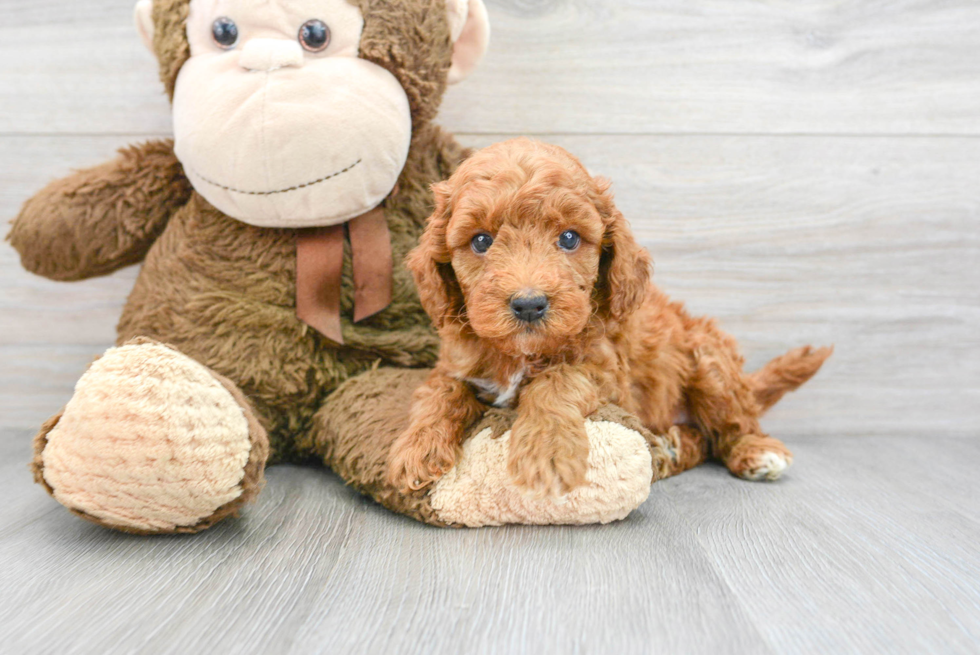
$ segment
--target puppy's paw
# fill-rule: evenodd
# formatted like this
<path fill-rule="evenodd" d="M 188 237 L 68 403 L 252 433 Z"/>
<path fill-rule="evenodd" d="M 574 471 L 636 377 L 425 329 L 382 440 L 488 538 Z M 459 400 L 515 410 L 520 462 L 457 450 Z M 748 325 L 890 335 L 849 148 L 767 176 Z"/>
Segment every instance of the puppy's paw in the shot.
<path fill-rule="evenodd" d="M 448 440 L 434 430 L 428 429 L 406 430 L 393 445 L 389 458 L 388 483 L 404 493 L 423 489 L 439 479 L 455 465 L 458 455 L 458 449 L 448 444 Z"/>
<path fill-rule="evenodd" d="M 508 471 L 515 485 L 526 490 L 532 495 L 540 498 L 564 495 L 587 484 L 588 457 L 589 451 L 588 440 L 583 422 L 581 426 L 556 433 L 540 430 L 530 430 L 519 424 L 515 424 L 512 435 L 508 463 Z"/>
<path fill-rule="evenodd" d="M 784 471 L 791 465 L 793 460 L 791 452 L 778 440 L 767 437 L 760 437 L 749 435 L 741 438 L 739 443 L 732 450 L 731 455 L 725 460 L 730 471 L 741 478 L 752 481 L 774 481 L 780 478 Z"/>
<path fill-rule="evenodd" d="M 747 469 L 740 474 L 744 479 L 755 481 L 773 481 L 779 479 L 784 471 L 792 464 L 792 457 L 789 457 L 782 453 L 770 451 L 766 451 L 759 454 Z"/>

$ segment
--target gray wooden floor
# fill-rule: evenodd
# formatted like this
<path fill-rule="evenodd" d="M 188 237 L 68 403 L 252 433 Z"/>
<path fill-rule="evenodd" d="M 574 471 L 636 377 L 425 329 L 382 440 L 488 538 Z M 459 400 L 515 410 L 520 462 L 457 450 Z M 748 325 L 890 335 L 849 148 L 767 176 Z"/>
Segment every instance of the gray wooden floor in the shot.
<path fill-rule="evenodd" d="M 799 462 L 785 480 L 771 485 L 737 481 L 718 466 L 707 466 L 655 485 L 649 500 L 627 520 L 610 526 L 439 530 L 396 516 L 354 493 L 329 472 L 284 466 L 270 470 L 268 488 L 247 516 L 192 537 L 143 538 L 114 533 L 72 518 L 29 481 L 25 466 L 29 433 L 6 430 L 0 449 L 0 497 L 7 499 L 0 513 L 0 651 L 7 653 L 191 653 L 733 653 L 976 653 L 980 648 L 980 481 L 975 472 L 980 440 L 935 437 L 808 438 L 792 443 Z"/>
<path fill-rule="evenodd" d="M 776 407 L 764 425 L 796 451 L 796 466 L 775 486 L 740 483 L 712 465 L 654 486 L 650 500 L 625 522 L 606 527 L 440 531 L 394 516 L 353 493 L 326 470 L 286 468 L 271 469 L 267 490 L 247 516 L 195 537 L 146 539 L 110 533 L 71 517 L 31 482 L 26 468 L 32 431 L 67 400 L 87 362 L 113 342 L 114 326 L 136 270 L 78 284 L 56 284 L 24 274 L 12 249 L 0 244 L 0 580 L 0 653 L 217 652 L 375 652 L 980 653 L 980 226 L 980 5 L 974 0 L 785 0 L 487 0 L 495 35 L 485 66 L 448 96 L 439 122 L 476 147 L 517 134 L 530 134 L 571 148 L 595 172 L 612 177 L 619 205 L 655 256 L 657 283 L 699 313 L 715 315 L 741 341 L 751 367 L 799 343 L 836 344 L 837 352 L 817 378 Z M 104 160 L 125 143 L 170 133 L 170 119 L 154 66 L 131 27 L 132 0 L 0 0 L 0 217 L 13 217 L 23 200 L 51 179 Z"/>

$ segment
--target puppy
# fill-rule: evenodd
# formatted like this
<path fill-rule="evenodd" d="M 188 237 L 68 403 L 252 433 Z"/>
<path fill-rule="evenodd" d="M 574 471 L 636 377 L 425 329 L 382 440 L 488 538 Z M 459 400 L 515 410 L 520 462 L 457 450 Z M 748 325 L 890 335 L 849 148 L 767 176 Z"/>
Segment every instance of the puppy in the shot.
<path fill-rule="evenodd" d="M 800 348 L 774 360 L 754 375 L 745 374 L 736 342 L 707 318 L 694 318 L 650 283 L 651 256 L 634 241 L 626 220 L 616 208 L 607 181 L 592 178 L 576 158 L 559 147 L 519 138 L 484 149 L 465 161 L 448 181 L 434 186 L 436 206 L 418 246 L 407 258 L 423 305 L 442 337 L 439 363 L 414 396 L 409 427 L 392 445 L 388 479 L 403 490 L 421 489 L 438 479 L 456 463 L 466 428 L 490 406 L 518 408 L 511 438 L 508 469 L 516 484 L 540 495 L 563 494 L 585 484 L 589 446 L 584 419 L 608 402 L 633 413 L 651 433 L 679 435 L 690 453 L 685 468 L 701 462 L 710 450 L 735 474 L 748 479 L 775 479 L 791 461 L 791 451 L 761 430 L 759 416 L 782 396 L 814 375 L 832 350 Z"/>

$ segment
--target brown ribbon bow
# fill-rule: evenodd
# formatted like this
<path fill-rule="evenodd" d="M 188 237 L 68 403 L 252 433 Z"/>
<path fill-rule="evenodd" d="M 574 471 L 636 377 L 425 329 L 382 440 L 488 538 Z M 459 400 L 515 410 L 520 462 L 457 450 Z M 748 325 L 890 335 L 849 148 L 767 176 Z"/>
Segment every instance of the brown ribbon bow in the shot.
<path fill-rule="evenodd" d="M 344 254 L 344 224 L 300 230 L 297 237 L 296 314 L 299 319 L 336 343 L 343 344 L 341 325 L 341 277 Z M 382 207 L 377 207 L 347 222 L 346 227 L 351 245 L 354 289 L 354 322 L 358 322 L 376 314 L 389 306 L 392 300 L 393 259 L 389 232 Z"/>

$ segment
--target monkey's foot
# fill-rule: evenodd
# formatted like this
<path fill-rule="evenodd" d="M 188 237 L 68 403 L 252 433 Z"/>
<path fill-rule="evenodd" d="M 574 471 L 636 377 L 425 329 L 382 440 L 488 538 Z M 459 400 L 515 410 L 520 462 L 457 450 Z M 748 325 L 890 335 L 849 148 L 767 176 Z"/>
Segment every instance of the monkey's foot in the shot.
<path fill-rule="evenodd" d="M 85 371 L 65 409 L 46 423 L 35 439 L 34 478 L 73 513 L 107 527 L 137 533 L 197 532 L 236 512 L 244 503 L 253 499 L 261 489 L 268 450 L 267 436 L 252 413 L 242 393 L 231 383 L 175 349 L 144 339 L 138 339 L 108 351 Z"/>
<path fill-rule="evenodd" d="M 408 427 L 413 393 L 431 375 L 427 370 L 380 368 L 347 380 L 326 400 L 314 419 L 315 443 L 326 463 L 348 483 L 388 508 L 432 525 L 476 527 L 509 524 L 573 524 L 606 523 L 624 518 L 647 499 L 655 473 L 653 452 L 658 462 L 666 457 L 658 446 L 647 443 L 653 437 L 642 428 L 636 418 L 613 406 L 603 407 L 586 420 L 586 435 L 589 439 L 585 484 L 560 497 L 537 498 L 513 483 L 508 464 L 511 445 L 510 430 L 517 415 L 512 409 L 489 409 L 481 420 L 470 428 L 454 466 L 427 488 L 406 492 L 391 483 L 388 476 L 392 446 Z"/>
<path fill-rule="evenodd" d="M 562 496 L 541 498 L 512 483 L 508 467 L 510 430 L 495 439 L 492 428 L 486 428 L 465 442 L 462 455 L 456 466 L 437 482 L 430 493 L 430 501 L 440 520 L 448 523 L 473 527 L 508 524 L 574 524 L 607 523 L 622 519 L 646 500 L 649 494 L 653 470 L 650 452 L 643 435 L 619 423 L 605 420 L 586 421 L 589 447 L 585 484 Z"/>

